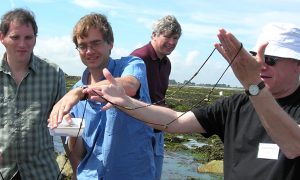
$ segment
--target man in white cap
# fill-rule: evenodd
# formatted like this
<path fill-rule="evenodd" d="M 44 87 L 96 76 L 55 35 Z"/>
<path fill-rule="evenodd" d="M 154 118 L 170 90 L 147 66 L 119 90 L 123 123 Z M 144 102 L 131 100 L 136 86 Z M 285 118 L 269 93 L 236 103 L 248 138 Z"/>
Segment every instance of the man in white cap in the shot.
<path fill-rule="evenodd" d="M 245 179 L 251 180 L 255 179 L 272 180 L 276 179 L 293 180 L 300 178 L 300 130 L 298 125 L 300 121 L 300 89 L 299 85 L 300 63 L 300 29 L 293 25 L 287 24 L 268 24 L 263 30 L 261 37 L 267 37 L 267 43 L 259 38 L 257 47 L 253 52 L 258 53 L 255 57 L 250 55 L 242 46 L 240 42 L 230 33 L 220 28 L 218 36 L 220 42 L 214 45 L 228 62 L 232 62 L 231 66 L 234 73 L 246 90 L 244 94 L 236 94 L 218 101 L 206 107 L 199 107 L 185 113 L 177 112 L 167 108 L 146 104 L 126 96 L 122 87 L 114 79 L 105 68 L 104 75 L 112 84 L 83 91 L 90 93 L 92 99 L 102 101 L 104 100 L 95 95 L 94 91 L 110 102 L 103 109 L 111 108 L 111 102 L 127 113 L 143 121 L 150 123 L 152 127 L 169 132 L 180 133 L 188 133 L 199 132 L 208 137 L 214 134 L 218 135 L 224 143 L 224 179 L 236 180 Z M 263 55 L 266 49 L 266 56 Z M 146 106 L 148 108 L 140 108 Z"/>

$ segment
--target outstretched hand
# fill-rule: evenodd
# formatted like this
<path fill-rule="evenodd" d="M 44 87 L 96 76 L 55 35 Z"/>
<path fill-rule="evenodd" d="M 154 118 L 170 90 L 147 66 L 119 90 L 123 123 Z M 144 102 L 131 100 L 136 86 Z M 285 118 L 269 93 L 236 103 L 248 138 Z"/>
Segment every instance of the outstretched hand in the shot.
<path fill-rule="evenodd" d="M 242 44 L 236 39 L 234 35 L 229 32 L 225 32 L 227 31 L 223 29 L 220 29 L 218 35 L 217 35 L 220 41 L 220 43 L 215 43 L 215 47 L 228 62 L 228 63 L 232 63 L 231 67 L 236 76 L 244 87 L 247 88 L 250 84 L 257 83 L 261 81 L 260 76 L 261 66 L 264 59 L 264 51 L 267 45 L 267 43 L 263 44 L 259 49 L 256 57 L 254 57 L 244 49 L 245 48 L 240 49 Z"/>
<path fill-rule="evenodd" d="M 60 99 L 53 107 L 48 120 L 49 125 L 51 128 L 55 128 L 57 127 L 59 123 L 61 123 L 63 118 L 64 118 L 69 122 L 71 122 L 71 119 L 69 115 L 68 114 L 74 105 L 78 103 L 81 97 L 80 98 L 80 94 L 82 94 L 82 89 L 78 88 L 76 89 L 71 90 Z"/>
<path fill-rule="evenodd" d="M 128 98 L 122 85 L 118 84 L 114 77 L 111 74 L 108 70 L 109 69 L 103 68 L 103 73 L 104 77 L 108 80 L 110 84 L 106 85 L 97 86 L 85 89 L 84 92 L 89 94 L 90 99 L 102 102 L 107 102 L 107 104 L 101 108 L 103 109 L 101 110 L 106 110 L 110 108 L 115 105 L 121 106 L 125 106 L 126 100 Z"/>

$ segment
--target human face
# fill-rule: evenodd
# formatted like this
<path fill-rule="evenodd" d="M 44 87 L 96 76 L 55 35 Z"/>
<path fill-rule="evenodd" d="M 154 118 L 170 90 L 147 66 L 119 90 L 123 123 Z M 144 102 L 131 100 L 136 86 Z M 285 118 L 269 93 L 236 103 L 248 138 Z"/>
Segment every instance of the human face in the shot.
<path fill-rule="evenodd" d="M 273 57 L 277 63 L 273 64 L 263 63 L 260 74 L 261 78 L 269 89 L 275 98 L 285 97 L 286 96 L 294 92 L 298 86 L 299 84 L 300 65 L 299 64 L 300 62 L 296 60 L 286 58 L 274 57 Z"/>
<path fill-rule="evenodd" d="M 78 49 L 82 62 L 91 70 L 95 69 L 96 70 L 101 70 L 106 67 L 107 67 L 110 54 L 112 47 L 113 49 L 113 44 L 108 44 L 105 40 L 104 42 L 103 35 L 95 28 L 91 28 L 88 32 L 86 37 L 77 39 L 78 45 L 77 49 Z"/>
<path fill-rule="evenodd" d="M 154 49 L 156 53 L 159 58 L 162 58 L 167 55 L 171 54 L 174 49 L 175 49 L 180 36 L 177 34 L 169 36 L 163 33 L 164 34 L 159 34 L 153 33 L 152 36 L 152 40 L 151 42 Z"/>
<path fill-rule="evenodd" d="M 0 37 L 1 43 L 5 46 L 7 55 L 7 60 L 9 64 L 28 64 L 36 42 L 36 37 L 34 33 L 33 27 L 29 24 L 21 24 L 16 21 L 11 21 L 9 29 L 6 35 L 0 33 Z"/>

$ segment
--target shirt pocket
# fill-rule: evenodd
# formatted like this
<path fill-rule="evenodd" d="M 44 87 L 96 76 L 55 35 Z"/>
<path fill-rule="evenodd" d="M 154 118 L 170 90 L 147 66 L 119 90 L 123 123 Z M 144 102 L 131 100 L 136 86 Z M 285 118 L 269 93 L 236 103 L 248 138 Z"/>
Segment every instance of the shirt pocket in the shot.
<path fill-rule="evenodd" d="M 0 128 L 4 128 L 4 127 L 8 122 L 9 116 L 13 115 L 9 112 L 10 108 L 8 107 L 9 105 L 9 99 L 8 99 L 4 97 L 0 97 Z"/>

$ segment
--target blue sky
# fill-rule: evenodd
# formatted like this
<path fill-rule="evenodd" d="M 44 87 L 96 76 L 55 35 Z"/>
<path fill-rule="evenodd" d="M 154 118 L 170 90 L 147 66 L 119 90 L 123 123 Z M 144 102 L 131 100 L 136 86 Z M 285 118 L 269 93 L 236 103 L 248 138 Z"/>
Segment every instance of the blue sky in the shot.
<path fill-rule="evenodd" d="M 233 0 L 160 0 L 72 0 L 0 0 L 0 12 L 1 16 L 7 11 L 19 7 L 27 8 L 34 11 L 39 28 L 37 44 L 34 50 L 35 54 L 48 59 L 56 63 L 69 75 L 80 75 L 84 69 L 74 45 L 71 40 L 71 33 L 73 27 L 80 17 L 91 12 L 97 12 L 105 14 L 108 18 L 113 28 L 115 39 L 114 47 L 112 53 L 112 58 L 117 58 L 128 55 L 132 50 L 149 42 L 151 34 L 151 30 L 153 22 L 165 15 L 170 14 L 175 15 L 182 26 L 183 33 L 176 48 L 169 57 L 172 63 L 172 70 L 170 79 L 174 79 L 179 82 L 189 79 L 202 64 L 213 49 L 213 44 L 218 41 L 216 36 L 218 29 L 223 28 L 233 33 L 244 45 L 248 49 L 252 48 L 263 25 L 269 22 L 289 22 L 300 26 L 300 0 L 243 0 L 239 1 Z M 192 82 L 199 83 L 208 83 L 215 84 L 227 66 L 227 62 L 216 51 L 208 62 Z M 237 79 L 234 76 L 231 70 L 228 70 L 220 82 L 234 87 L 241 86 Z M 1 54 L 5 51 L 1 44 L 0 49 Z"/>

